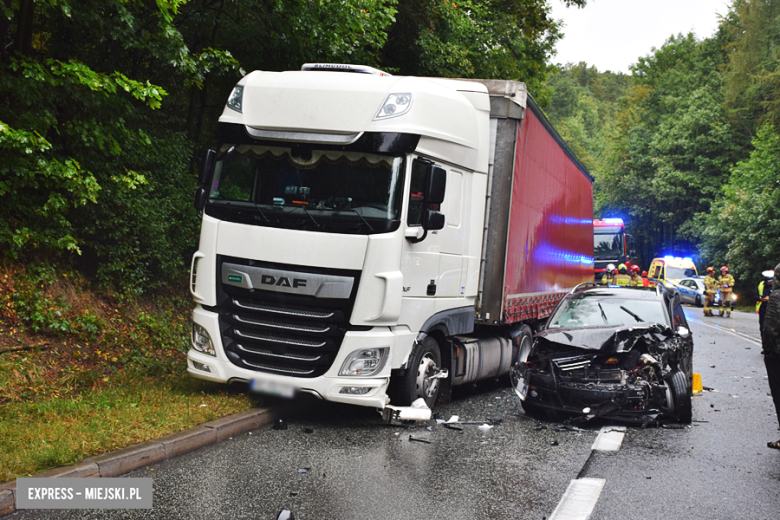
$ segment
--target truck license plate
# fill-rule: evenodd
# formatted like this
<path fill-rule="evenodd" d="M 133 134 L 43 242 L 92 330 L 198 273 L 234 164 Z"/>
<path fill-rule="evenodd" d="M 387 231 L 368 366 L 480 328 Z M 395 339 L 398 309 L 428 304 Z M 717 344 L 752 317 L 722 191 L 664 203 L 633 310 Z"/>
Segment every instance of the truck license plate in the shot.
<path fill-rule="evenodd" d="M 289 399 L 294 397 L 295 390 L 292 386 L 281 383 L 252 379 L 250 382 L 250 389 L 255 392 L 287 398 Z"/>

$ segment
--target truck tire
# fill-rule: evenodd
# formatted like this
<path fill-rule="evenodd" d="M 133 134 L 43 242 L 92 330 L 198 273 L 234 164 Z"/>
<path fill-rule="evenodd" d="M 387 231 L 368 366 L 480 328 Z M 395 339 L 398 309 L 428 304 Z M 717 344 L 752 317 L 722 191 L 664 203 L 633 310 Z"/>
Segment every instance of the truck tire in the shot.
<path fill-rule="evenodd" d="M 674 413 L 678 421 L 687 424 L 692 422 L 692 399 L 690 387 L 686 374 L 681 370 L 676 370 L 666 383 L 670 385 L 671 397 L 673 401 Z"/>
<path fill-rule="evenodd" d="M 394 394 L 397 402 L 391 404 L 402 406 L 408 406 L 418 398 L 423 398 L 429 408 L 433 408 L 438 396 L 440 380 L 436 379 L 432 380 L 428 379 L 441 365 L 441 356 L 439 344 L 434 338 L 427 336 L 420 342 L 416 344 L 410 357 L 408 365 L 404 375 L 398 378 Z"/>
<path fill-rule="evenodd" d="M 527 325 L 523 325 L 520 330 L 519 340 L 516 355 L 513 362 L 517 363 L 526 361 L 530 353 L 532 342 L 532 329 Z"/>

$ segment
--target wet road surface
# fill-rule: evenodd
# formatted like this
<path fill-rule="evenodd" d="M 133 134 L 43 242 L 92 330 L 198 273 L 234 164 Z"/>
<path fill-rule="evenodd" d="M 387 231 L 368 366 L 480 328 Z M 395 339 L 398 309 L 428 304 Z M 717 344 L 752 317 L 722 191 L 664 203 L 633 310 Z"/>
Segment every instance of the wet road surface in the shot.
<path fill-rule="evenodd" d="M 694 423 L 686 429 L 628 427 L 620 449 L 611 453 L 591 449 L 603 424 L 588 424 L 586 432 L 556 431 L 554 422 L 538 422 L 523 415 L 519 402 L 506 383 L 488 383 L 457 390 L 452 403 L 435 410 L 443 420 L 457 414 L 462 422 L 502 418 L 501 424 L 484 431 L 476 425 L 464 425 L 461 433 L 430 422 L 408 428 L 385 425 L 376 411 L 336 405 L 311 399 L 282 403 L 287 430 L 261 429 L 127 475 L 154 478 L 154 510 L 21 511 L 9 518 L 96 518 L 165 519 L 186 518 L 275 519 L 282 508 L 290 509 L 298 520 L 327 519 L 467 519 L 484 518 L 548 520 L 573 480 L 590 479 L 603 485 L 590 518 L 699 519 L 780 518 L 780 452 L 766 448 L 766 442 L 780 438 L 760 353 L 756 314 L 734 312 L 730 318 L 703 318 L 700 309 L 686 308 L 695 342 L 694 371 L 702 374 L 704 386 L 714 388 L 694 398 Z M 431 443 L 410 441 L 410 435 Z"/>

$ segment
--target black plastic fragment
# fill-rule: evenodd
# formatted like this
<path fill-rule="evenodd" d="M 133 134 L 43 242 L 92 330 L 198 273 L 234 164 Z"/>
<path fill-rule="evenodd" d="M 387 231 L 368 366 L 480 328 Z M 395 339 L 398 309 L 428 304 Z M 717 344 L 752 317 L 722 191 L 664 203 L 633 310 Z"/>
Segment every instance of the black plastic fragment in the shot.
<path fill-rule="evenodd" d="M 559 444 L 560 443 L 556 440 L 554 440 L 551 442 L 551 446 L 558 446 Z"/>
<path fill-rule="evenodd" d="M 409 441 L 412 442 L 419 442 L 423 443 L 430 444 L 433 442 L 427 439 L 417 438 L 412 435 L 409 435 Z"/>
<path fill-rule="evenodd" d="M 283 419 L 278 419 L 274 424 L 272 428 L 272 430 L 286 430 L 289 428 L 288 427 L 286 423 Z"/>
<path fill-rule="evenodd" d="M 307 434 L 311 434 L 314 433 L 314 430 L 311 428 L 306 427 L 308 428 L 302 428 L 301 431 Z"/>
<path fill-rule="evenodd" d="M 461 425 L 457 423 L 443 423 L 443 426 L 448 429 L 459 431 L 463 431 L 463 429 Z"/>
<path fill-rule="evenodd" d="M 536 425 L 534 429 L 538 431 L 544 430 L 548 429 L 546 428 L 548 427 L 540 423 L 536 423 Z"/>
<path fill-rule="evenodd" d="M 667 423 L 662 425 L 663 428 L 668 429 L 685 429 L 684 425 L 677 423 Z"/>

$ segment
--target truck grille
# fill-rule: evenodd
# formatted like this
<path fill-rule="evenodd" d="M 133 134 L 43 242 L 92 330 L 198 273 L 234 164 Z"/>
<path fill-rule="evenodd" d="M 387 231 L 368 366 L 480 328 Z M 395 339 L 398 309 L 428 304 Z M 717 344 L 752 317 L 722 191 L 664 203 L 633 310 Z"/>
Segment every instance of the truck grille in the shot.
<path fill-rule="evenodd" d="M 223 277 L 217 276 L 218 299 L 219 305 L 213 310 L 219 314 L 222 342 L 229 360 L 234 364 L 245 369 L 308 378 L 320 376 L 328 370 L 335 359 L 347 330 L 358 284 L 359 273 L 319 269 L 310 274 L 298 268 L 284 265 L 259 263 L 235 258 L 220 257 L 218 273 L 222 271 L 222 264 L 228 264 L 231 273 L 245 268 L 247 272 L 289 273 L 294 270 L 302 279 L 309 275 L 325 279 L 330 276 L 343 281 L 347 276 L 354 280 L 352 291 L 348 298 L 319 298 L 309 295 L 293 294 L 260 287 L 247 288 L 224 283 Z"/>

